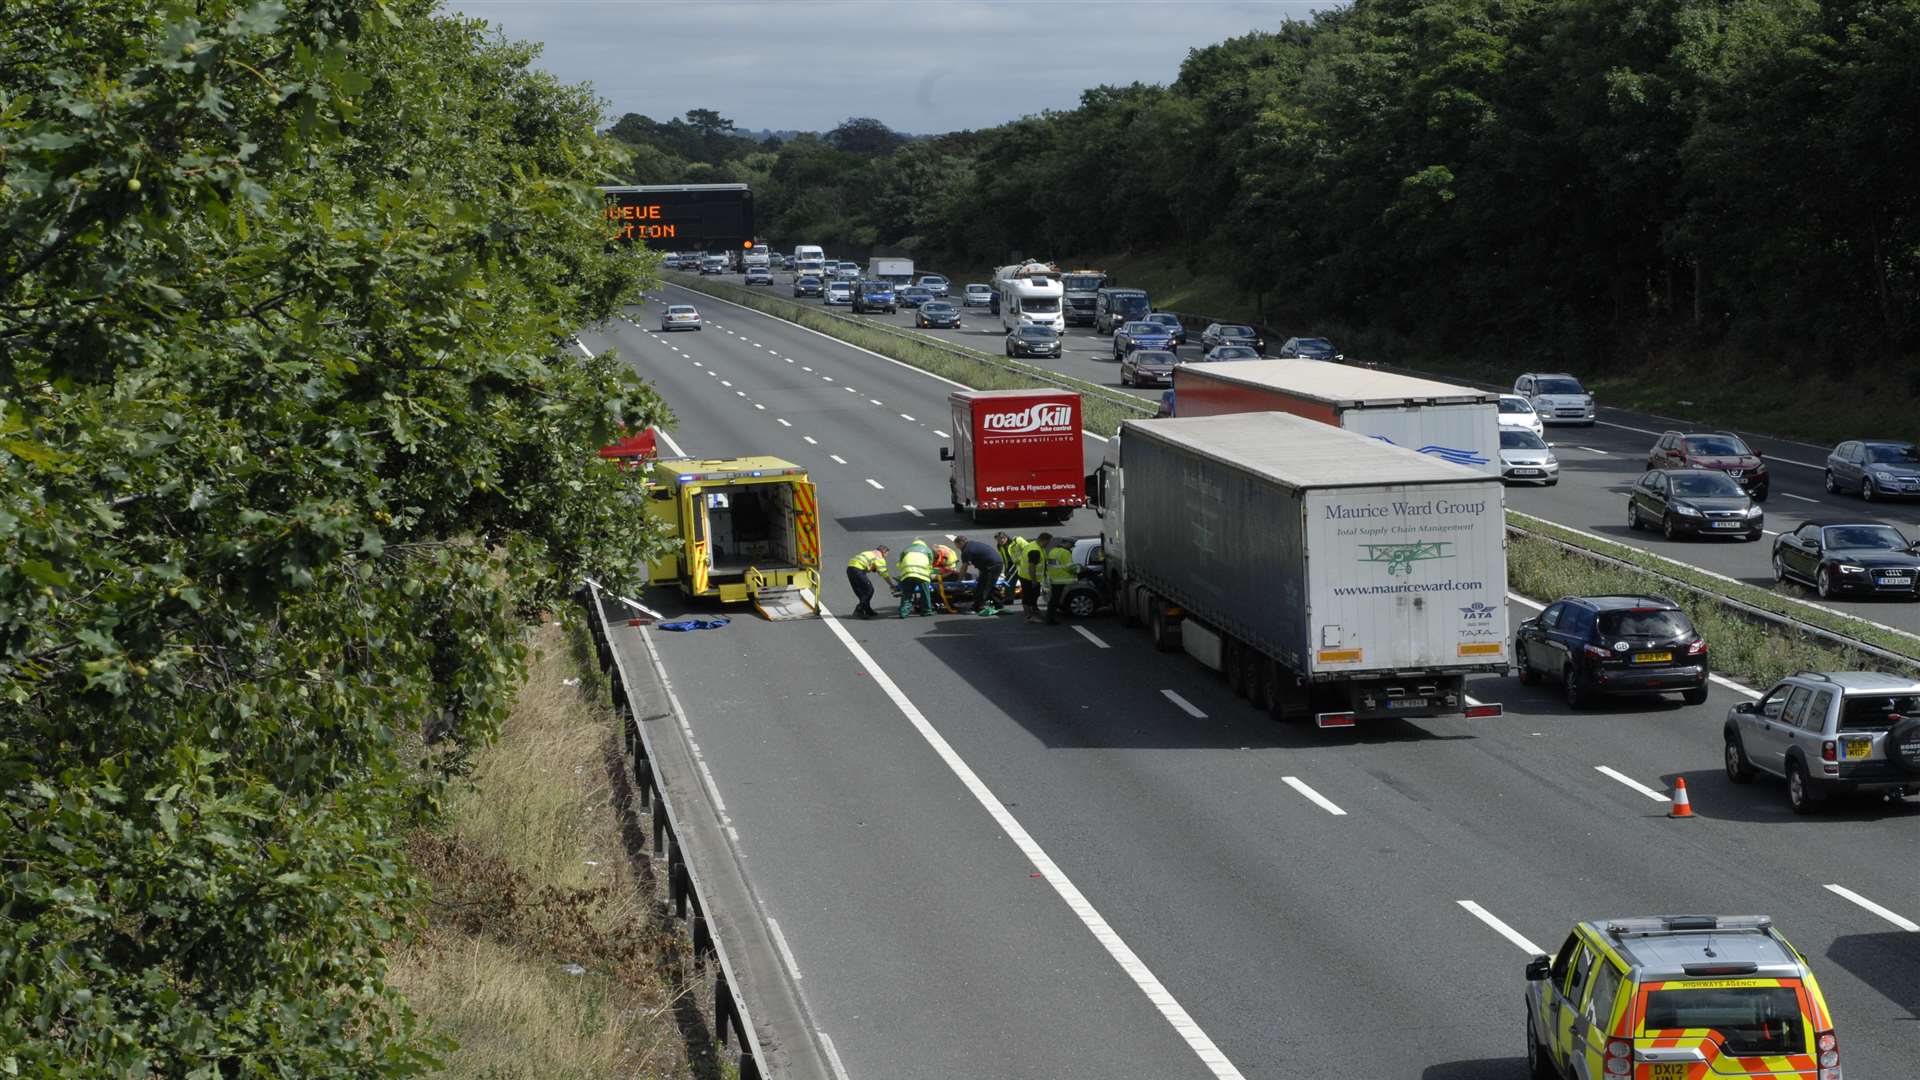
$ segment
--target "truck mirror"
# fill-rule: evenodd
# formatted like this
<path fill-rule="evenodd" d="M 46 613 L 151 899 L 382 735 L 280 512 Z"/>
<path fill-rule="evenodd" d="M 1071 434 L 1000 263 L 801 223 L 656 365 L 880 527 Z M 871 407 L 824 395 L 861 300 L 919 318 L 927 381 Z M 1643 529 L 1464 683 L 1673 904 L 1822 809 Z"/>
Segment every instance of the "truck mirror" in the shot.
<path fill-rule="evenodd" d="M 953 460 L 953 455 L 951 447 L 943 446 L 939 450 L 939 460 L 945 462 Z"/>

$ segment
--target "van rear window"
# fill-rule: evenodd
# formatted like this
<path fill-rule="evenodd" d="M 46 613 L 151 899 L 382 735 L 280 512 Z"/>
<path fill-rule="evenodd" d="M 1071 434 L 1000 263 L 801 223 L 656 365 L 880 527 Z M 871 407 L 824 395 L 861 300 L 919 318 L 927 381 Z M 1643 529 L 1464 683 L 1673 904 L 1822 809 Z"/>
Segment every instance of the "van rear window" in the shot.
<path fill-rule="evenodd" d="M 1804 1053 L 1808 1051 L 1808 1035 L 1795 986 L 1724 987 L 1657 990 L 1648 993 L 1642 1029 L 1644 1033 L 1680 1031 L 1686 1029 L 1709 1029 L 1716 1033 L 1725 1051 L 1740 1056 Z"/>

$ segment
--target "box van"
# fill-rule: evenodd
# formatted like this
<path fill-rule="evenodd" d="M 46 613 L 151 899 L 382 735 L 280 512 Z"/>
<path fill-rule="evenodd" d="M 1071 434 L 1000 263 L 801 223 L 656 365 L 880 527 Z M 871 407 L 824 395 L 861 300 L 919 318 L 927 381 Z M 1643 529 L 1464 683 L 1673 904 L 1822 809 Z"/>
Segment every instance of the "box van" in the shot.
<path fill-rule="evenodd" d="M 1101 288 L 1096 294 L 1093 323 L 1097 334 L 1111 334 L 1118 325 L 1142 318 L 1151 311 L 1148 295 L 1144 290 L 1125 288 Z"/>

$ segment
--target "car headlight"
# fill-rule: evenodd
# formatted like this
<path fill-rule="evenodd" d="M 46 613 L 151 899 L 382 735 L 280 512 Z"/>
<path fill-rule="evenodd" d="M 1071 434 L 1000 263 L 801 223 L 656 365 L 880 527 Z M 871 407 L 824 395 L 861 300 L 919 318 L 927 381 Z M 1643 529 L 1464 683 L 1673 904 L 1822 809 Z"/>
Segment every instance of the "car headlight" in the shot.
<path fill-rule="evenodd" d="M 1838 569 L 1844 574 L 1857 574 L 1865 572 L 1865 568 L 1861 566 L 1848 564 L 1839 564 Z"/>
<path fill-rule="evenodd" d="M 1759 505 L 1749 506 L 1746 512 L 1746 516 L 1750 518 L 1757 518 L 1763 516 L 1763 510 Z"/>
<path fill-rule="evenodd" d="M 1685 504 L 1674 504 L 1673 509 L 1677 512 L 1684 516 L 1690 516 L 1697 517 L 1701 516 L 1701 512 L 1695 508 Z"/>

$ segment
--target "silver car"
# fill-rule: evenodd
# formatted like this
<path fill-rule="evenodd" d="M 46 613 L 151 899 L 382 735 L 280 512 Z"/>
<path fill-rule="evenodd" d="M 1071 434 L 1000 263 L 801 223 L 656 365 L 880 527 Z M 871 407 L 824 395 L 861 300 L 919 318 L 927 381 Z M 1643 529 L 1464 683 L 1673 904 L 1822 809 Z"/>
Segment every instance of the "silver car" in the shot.
<path fill-rule="evenodd" d="M 1528 373 L 1517 377 L 1512 392 L 1528 399 L 1544 423 L 1567 423 L 1591 426 L 1596 422 L 1595 398 L 1572 375 L 1564 373 Z"/>
<path fill-rule="evenodd" d="M 1920 452 L 1913 443 L 1890 440 L 1857 440 L 1840 443 L 1827 458 L 1824 475 L 1825 488 L 1829 493 L 1852 492 L 1869 501 L 1879 498 L 1920 495 Z"/>
<path fill-rule="evenodd" d="M 663 313 L 661 319 L 661 328 L 662 332 L 688 329 L 699 331 L 702 327 L 701 318 L 696 308 L 691 305 L 669 305 Z"/>
<path fill-rule="evenodd" d="M 1790 807 L 1798 814 L 1810 813 L 1832 793 L 1871 792 L 1897 798 L 1920 791 L 1920 681 L 1874 672 L 1802 672 L 1780 681 L 1758 701 L 1740 703 L 1730 708 L 1723 730 L 1726 774 L 1734 783 L 1748 783 L 1760 772 L 1786 779 Z"/>
<path fill-rule="evenodd" d="M 1509 483 L 1538 483 L 1544 486 L 1557 485 L 1559 464 L 1549 444 L 1532 431 L 1524 428 L 1502 426 L 1499 430 L 1502 480 Z"/>

